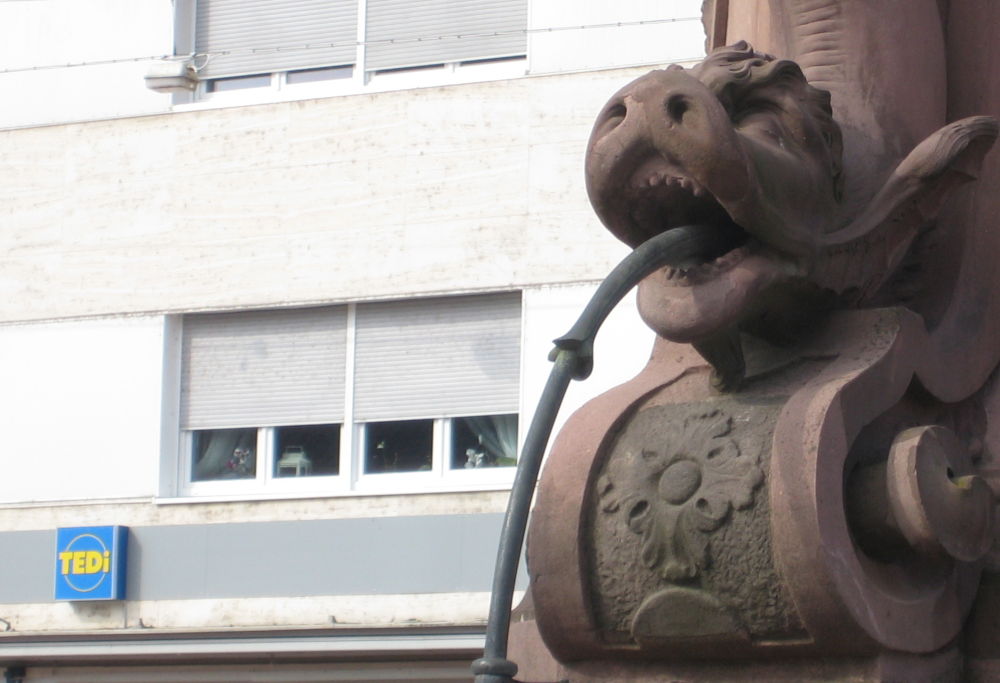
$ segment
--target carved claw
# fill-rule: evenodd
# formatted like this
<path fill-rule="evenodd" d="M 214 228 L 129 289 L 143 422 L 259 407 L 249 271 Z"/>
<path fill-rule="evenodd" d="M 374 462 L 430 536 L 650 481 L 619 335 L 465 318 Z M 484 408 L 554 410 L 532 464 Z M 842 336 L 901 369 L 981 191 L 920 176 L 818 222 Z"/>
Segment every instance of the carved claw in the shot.
<path fill-rule="evenodd" d="M 729 392 L 737 390 L 743 382 L 745 371 L 745 364 L 740 336 L 738 329 L 733 327 L 728 330 L 716 334 L 701 340 L 693 342 L 693 346 L 698 352 L 713 368 L 712 385 L 716 390 L 723 392 Z"/>

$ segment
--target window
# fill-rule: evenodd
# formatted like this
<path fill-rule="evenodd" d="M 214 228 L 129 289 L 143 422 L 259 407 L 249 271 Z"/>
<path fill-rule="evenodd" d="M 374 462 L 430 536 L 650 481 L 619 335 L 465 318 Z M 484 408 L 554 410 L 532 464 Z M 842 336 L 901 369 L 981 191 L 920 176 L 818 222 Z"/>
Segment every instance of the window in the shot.
<path fill-rule="evenodd" d="M 183 319 L 180 414 L 182 494 L 204 494 L 301 491 L 440 489 L 509 482 L 517 455 L 521 306 L 519 294 L 497 294 L 316 308 L 189 315 Z"/>
<path fill-rule="evenodd" d="M 355 63 L 357 27 L 357 0 L 198 0 L 196 10 L 194 52 L 204 56 L 200 74 L 203 79 L 238 76 L 333 66 L 349 67 Z"/>
<path fill-rule="evenodd" d="M 523 56 L 527 50 L 527 0 L 427 0 L 417 3 L 410 0 L 367 0 L 366 39 L 366 69 L 371 71 L 447 63 L 457 63 L 508 57 Z"/>
<path fill-rule="evenodd" d="M 204 95 L 242 89 L 266 87 L 281 89 L 299 84 L 350 79 L 356 75 L 365 82 L 371 74 L 442 65 L 466 65 L 476 62 L 525 57 L 527 46 L 527 0 L 428 0 L 418 3 L 407 0 L 198 0 L 193 16 L 193 46 Z M 179 11 L 178 26 L 185 26 L 184 13 Z M 179 40 L 179 46 L 191 41 Z"/>

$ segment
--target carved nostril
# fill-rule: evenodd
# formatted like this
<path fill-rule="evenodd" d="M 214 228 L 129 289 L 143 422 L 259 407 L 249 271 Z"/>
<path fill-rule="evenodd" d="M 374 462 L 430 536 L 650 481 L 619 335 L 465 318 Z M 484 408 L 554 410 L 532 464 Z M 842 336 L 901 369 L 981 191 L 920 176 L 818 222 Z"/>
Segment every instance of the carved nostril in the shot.
<path fill-rule="evenodd" d="M 626 116 L 627 111 L 624 103 L 617 103 L 609 108 L 604 115 L 601 127 L 603 133 L 609 132 L 615 128 L 623 122 Z"/>
<path fill-rule="evenodd" d="M 688 99 L 684 95 L 676 94 L 668 97 L 665 104 L 665 109 L 668 117 L 674 122 L 679 124 L 683 122 L 683 118 L 689 107 Z"/>

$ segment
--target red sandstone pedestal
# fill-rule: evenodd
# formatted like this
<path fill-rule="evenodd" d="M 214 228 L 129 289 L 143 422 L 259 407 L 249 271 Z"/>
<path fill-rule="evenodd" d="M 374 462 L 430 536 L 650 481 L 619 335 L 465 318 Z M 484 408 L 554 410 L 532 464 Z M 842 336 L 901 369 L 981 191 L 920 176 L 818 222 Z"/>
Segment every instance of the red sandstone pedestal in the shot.
<path fill-rule="evenodd" d="M 765 347 L 749 353 L 748 381 L 737 394 L 719 394 L 710 388 L 708 368 L 674 344 L 660 343 L 647 369 L 630 382 L 592 401 L 571 418 L 555 443 L 541 480 L 527 545 L 532 595 L 517 611 L 510 658 L 521 666 L 520 680 L 622 681 L 687 680 L 958 680 L 964 661 L 958 647 L 993 537 L 993 494 L 976 469 L 985 434 L 982 395 L 947 405 L 922 392 L 913 380 L 930 360 L 922 320 L 902 308 L 839 313 L 792 353 L 769 354 Z"/>

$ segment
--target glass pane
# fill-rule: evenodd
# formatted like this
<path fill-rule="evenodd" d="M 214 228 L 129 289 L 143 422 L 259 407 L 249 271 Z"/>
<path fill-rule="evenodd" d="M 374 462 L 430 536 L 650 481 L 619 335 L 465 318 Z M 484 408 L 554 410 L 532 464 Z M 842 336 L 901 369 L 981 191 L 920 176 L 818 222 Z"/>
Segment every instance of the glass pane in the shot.
<path fill-rule="evenodd" d="M 276 477 L 291 477 L 339 474 L 340 425 L 329 424 L 327 425 L 313 425 L 280 427 L 275 429 L 276 457 L 274 471 Z"/>
<path fill-rule="evenodd" d="M 515 413 L 506 415 L 480 416 L 455 418 L 451 420 L 451 453 L 449 461 L 451 469 L 474 469 L 496 467 L 510 467 L 516 464 L 518 417 Z"/>
<path fill-rule="evenodd" d="M 202 481 L 255 478 L 256 474 L 256 452 L 257 430 L 253 428 L 201 430 L 192 433 L 192 450 L 193 460 L 191 476 L 192 481 Z"/>
<path fill-rule="evenodd" d="M 364 473 L 414 472 L 430 470 L 432 465 L 433 420 L 408 420 L 402 421 L 369 423 L 365 425 Z"/>
<path fill-rule="evenodd" d="M 373 70 L 376 75 L 397 74 L 435 70 L 444 70 L 445 64 L 443 63 L 435 63 L 431 64 L 388 68 Z"/>
<path fill-rule="evenodd" d="M 483 64 L 503 63 L 504 62 L 521 61 L 526 59 L 526 55 L 508 55 L 510 56 L 464 60 L 459 62 L 459 66 L 467 66 Z"/>
<path fill-rule="evenodd" d="M 353 66 L 346 66 L 328 67 L 290 71 L 286 73 L 286 83 L 291 84 L 295 84 L 328 80 L 343 79 L 351 78 L 353 75 Z"/>
<path fill-rule="evenodd" d="M 225 78 L 219 78 L 206 81 L 206 92 L 220 92 L 251 88 L 268 87 L 271 85 L 271 74 L 257 74 L 259 75 L 244 76 Z"/>

